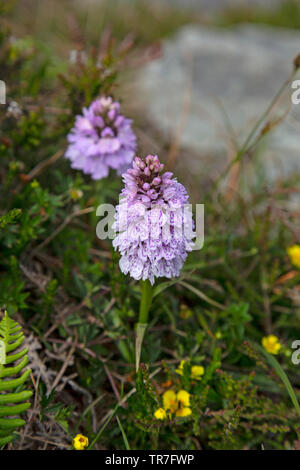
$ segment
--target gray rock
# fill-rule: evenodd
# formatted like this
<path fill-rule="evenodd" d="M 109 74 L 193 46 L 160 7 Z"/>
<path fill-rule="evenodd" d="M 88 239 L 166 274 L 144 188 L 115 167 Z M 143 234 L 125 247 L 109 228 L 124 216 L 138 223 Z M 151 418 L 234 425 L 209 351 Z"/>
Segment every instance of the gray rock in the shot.
<path fill-rule="evenodd" d="M 170 5 L 182 8 L 195 10 L 201 12 L 216 12 L 225 10 L 229 8 L 255 8 L 260 7 L 264 9 L 269 9 L 278 7 L 284 0 L 159 0 L 163 3 L 164 2 Z"/>
<path fill-rule="evenodd" d="M 293 59 L 300 51 L 300 32 L 281 29 L 243 25 L 234 30 L 213 29 L 205 27 L 188 26 L 184 28 L 171 40 L 164 44 L 162 58 L 149 63 L 142 71 L 138 80 L 138 97 L 154 125 L 169 138 L 176 135 L 185 114 L 185 125 L 181 137 L 181 145 L 191 150 L 200 157 L 191 161 L 191 171 L 195 172 L 212 170 L 210 163 L 222 169 L 228 160 L 229 133 L 225 123 L 224 114 L 228 116 L 238 141 L 241 145 L 253 125 L 267 107 L 293 68 Z M 290 114 L 281 125 L 272 131 L 264 145 L 262 161 L 267 167 L 269 180 L 285 177 L 300 169 L 300 104 L 291 106 Z M 291 87 L 274 111 L 273 117 L 282 115 L 291 104 Z M 188 101 L 186 96 L 190 96 L 190 106 L 185 105 Z"/>

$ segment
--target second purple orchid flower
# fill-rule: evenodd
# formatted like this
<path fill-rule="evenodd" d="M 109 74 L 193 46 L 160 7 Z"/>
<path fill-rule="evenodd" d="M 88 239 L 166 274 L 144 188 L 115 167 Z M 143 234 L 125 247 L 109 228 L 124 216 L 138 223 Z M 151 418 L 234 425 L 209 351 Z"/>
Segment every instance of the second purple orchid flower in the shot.
<path fill-rule="evenodd" d="M 108 176 L 110 168 L 116 170 L 120 175 L 129 168 L 135 155 L 136 147 L 136 136 L 132 129 L 132 121 L 124 117 L 120 112 L 120 106 L 119 102 L 115 101 L 110 97 L 102 97 L 92 102 L 88 108 L 83 108 L 83 114 L 76 116 L 75 124 L 67 137 L 69 144 L 66 152 L 65 157 L 71 161 L 72 168 L 82 170 L 84 174 L 89 174 L 95 180 L 103 179 Z"/>

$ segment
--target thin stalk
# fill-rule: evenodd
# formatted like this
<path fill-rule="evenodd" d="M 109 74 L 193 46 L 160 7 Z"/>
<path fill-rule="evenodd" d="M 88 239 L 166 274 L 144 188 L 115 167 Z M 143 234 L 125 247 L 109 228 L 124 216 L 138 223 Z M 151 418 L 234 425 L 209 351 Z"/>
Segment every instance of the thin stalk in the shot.
<path fill-rule="evenodd" d="M 141 299 L 139 317 L 139 323 L 143 324 L 147 324 L 148 322 L 149 311 L 151 306 L 153 293 L 153 288 L 148 280 L 144 281 L 141 281 L 141 291 L 142 295 Z"/>
<path fill-rule="evenodd" d="M 292 72 L 290 76 L 284 82 L 267 108 L 263 113 L 254 126 L 250 132 L 244 143 L 233 159 L 217 179 L 213 186 L 214 190 L 219 183 L 228 173 L 235 164 L 242 158 L 244 154 L 248 152 L 251 141 L 259 129 L 263 122 L 267 117 L 270 113 L 289 84 L 290 84 L 299 68 L 295 68 Z M 258 140 L 260 140 L 260 136 L 258 136 L 256 141 L 251 144 L 251 148 L 254 147 Z"/>
<path fill-rule="evenodd" d="M 139 367 L 141 353 L 141 349 L 144 336 L 146 330 L 148 325 L 148 318 L 153 296 L 153 288 L 148 280 L 144 281 L 141 281 L 141 301 L 140 306 L 139 317 L 138 322 L 136 326 L 136 371 L 138 371 Z"/>

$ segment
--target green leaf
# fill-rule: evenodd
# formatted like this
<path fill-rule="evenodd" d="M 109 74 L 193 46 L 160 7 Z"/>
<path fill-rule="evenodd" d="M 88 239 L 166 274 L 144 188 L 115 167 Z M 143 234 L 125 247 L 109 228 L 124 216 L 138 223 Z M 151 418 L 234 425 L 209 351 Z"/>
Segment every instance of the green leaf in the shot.
<path fill-rule="evenodd" d="M 10 318 L 6 312 L 0 323 L 0 340 L 2 347 L 2 351 L 0 365 L 0 391 L 5 393 L 0 393 L 0 446 L 3 446 L 13 440 L 14 436 L 13 431 L 25 424 L 25 420 L 15 417 L 28 409 L 32 405 L 28 402 L 23 402 L 31 397 L 32 391 L 19 390 L 19 387 L 23 385 L 30 374 L 30 370 L 26 370 L 22 373 L 28 362 L 27 348 L 22 349 L 16 353 L 12 353 L 20 347 L 24 339 L 20 325 Z M 6 364 L 11 364 L 10 368 Z M 13 391 L 18 388 L 17 392 Z"/>
<path fill-rule="evenodd" d="M 116 418 L 120 429 L 123 437 L 124 442 L 126 449 L 127 450 L 131 450 L 130 445 L 129 445 L 127 437 L 123 427 L 117 415 L 116 414 Z"/>
<path fill-rule="evenodd" d="M 269 363 L 274 369 L 284 384 L 293 404 L 295 408 L 300 417 L 300 406 L 293 388 L 285 372 L 274 356 L 273 356 L 266 351 L 260 345 L 256 344 L 255 343 L 256 348 L 265 355 L 266 358 Z"/>
<path fill-rule="evenodd" d="M 225 310 L 225 307 L 221 304 L 211 299 L 205 294 L 201 291 L 190 284 L 184 281 L 180 281 L 179 284 L 188 289 L 198 296 L 200 298 L 206 302 L 220 309 Z"/>

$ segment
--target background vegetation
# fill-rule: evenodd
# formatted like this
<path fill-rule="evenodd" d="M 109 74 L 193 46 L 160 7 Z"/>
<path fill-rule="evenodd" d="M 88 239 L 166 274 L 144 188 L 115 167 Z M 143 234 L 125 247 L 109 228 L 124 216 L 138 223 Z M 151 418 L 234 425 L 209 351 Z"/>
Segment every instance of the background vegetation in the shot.
<path fill-rule="evenodd" d="M 299 174 L 267 191 L 259 178 L 250 188 L 244 173 L 243 159 L 256 156 L 257 141 L 242 151 L 235 167 L 239 169 L 233 185 L 231 169 L 219 185 L 209 174 L 204 182 L 195 181 L 186 169 L 179 178 L 189 189 L 193 202 L 205 202 L 205 247 L 190 254 L 179 281 L 158 284 L 151 312 L 151 324 L 144 341 L 140 374 L 135 377 L 134 329 L 140 296 L 139 284 L 119 273 L 118 258 L 108 242 L 97 239 L 95 209 L 102 201 L 116 203 L 122 182 L 112 173 L 107 181 L 94 182 L 79 172 L 73 171 L 63 156 L 66 146 L 66 136 L 82 107 L 101 94 L 109 94 L 120 100 L 127 115 L 132 118 L 139 141 L 138 155 L 159 151 L 160 158 L 168 164 L 173 142 L 166 142 L 149 124 L 146 116 L 134 112 L 133 98 L 126 85 L 139 66 L 159 53 L 159 41 L 189 22 L 209 23 L 213 20 L 156 3 L 142 2 L 102 2 L 95 7 L 85 8 L 72 1 L 57 2 L 1 2 L 0 57 L 1 78 L 8 84 L 9 106 L 0 108 L 0 304 L 23 328 L 32 371 L 29 387 L 34 392 L 31 409 L 27 411 L 26 423 L 8 446 L 12 449 L 71 449 L 73 436 L 79 432 L 87 436 L 95 449 L 292 449 L 300 447 L 299 404 L 299 367 L 291 363 L 291 342 L 299 337 L 299 294 L 300 272 L 291 265 L 285 249 L 298 240 L 297 221 L 300 213 L 289 205 L 290 196 L 298 192 Z M 213 21 L 217 24 L 230 26 L 243 20 L 295 27 L 300 27 L 300 8 L 297 2 L 288 2 L 272 15 L 262 11 L 230 11 Z M 155 419 L 154 412 L 161 404 L 162 393 L 171 388 L 190 392 L 192 413 L 189 417 L 162 421 Z M 262 337 L 272 333 L 279 338 L 282 348 L 276 359 L 260 348 Z M 205 371 L 200 381 L 191 377 L 192 365 L 202 365 Z M 187 361 L 182 374 L 175 372 L 182 360 Z M 181 166 L 172 160 L 174 173 Z"/>

